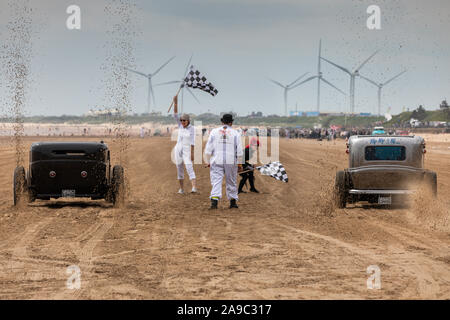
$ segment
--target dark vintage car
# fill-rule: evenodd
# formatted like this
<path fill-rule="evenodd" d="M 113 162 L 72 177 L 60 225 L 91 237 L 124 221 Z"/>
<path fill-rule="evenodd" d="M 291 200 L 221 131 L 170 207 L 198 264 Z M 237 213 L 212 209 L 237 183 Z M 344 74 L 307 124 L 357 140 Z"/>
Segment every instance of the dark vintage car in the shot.
<path fill-rule="evenodd" d="M 123 201 L 124 193 L 124 170 L 122 166 L 116 164 L 111 171 L 110 152 L 106 144 L 102 141 L 98 143 L 94 142 L 38 142 L 32 144 L 29 156 L 29 168 L 27 172 L 21 165 L 14 170 L 14 205 L 18 204 L 21 198 L 26 198 L 30 203 L 37 199 L 48 200 L 52 198 L 71 197 L 69 198 L 79 197 L 95 199 L 103 199 L 116 205 Z"/>
<path fill-rule="evenodd" d="M 373 204 L 381 204 L 388 205 L 394 202 L 401 202 L 418 190 L 422 186 L 429 187 L 433 195 L 437 196 L 437 178 L 436 173 L 424 168 L 425 141 L 421 136 L 382 136 L 351 136 L 347 145 L 347 152 L 349 156 L 349 168 L 337 172 L 335 183 L 336 202 L 338 207 L 343 208 L 349 203 L 355 203 L 359 201 L 367 201 Z"/>

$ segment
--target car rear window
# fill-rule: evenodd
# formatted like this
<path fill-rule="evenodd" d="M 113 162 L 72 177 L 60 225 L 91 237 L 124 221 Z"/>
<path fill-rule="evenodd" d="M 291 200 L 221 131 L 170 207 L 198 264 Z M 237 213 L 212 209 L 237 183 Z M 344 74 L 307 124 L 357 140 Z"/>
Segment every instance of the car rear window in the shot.
<path fill-rule="evenodd" d="M 79 156 L 84 156 L 86 155 L 85 151 L 81 150 L 55 150 L 51 151 L 55 154 L 60 155 Z"/>
<path fill-rule="evenodd" d="M 368 161 L 384 160 L 385 161 L 402 161 L 406 159 L 405 146 L 367 146 L 365 149 L 365 160 Z"/>

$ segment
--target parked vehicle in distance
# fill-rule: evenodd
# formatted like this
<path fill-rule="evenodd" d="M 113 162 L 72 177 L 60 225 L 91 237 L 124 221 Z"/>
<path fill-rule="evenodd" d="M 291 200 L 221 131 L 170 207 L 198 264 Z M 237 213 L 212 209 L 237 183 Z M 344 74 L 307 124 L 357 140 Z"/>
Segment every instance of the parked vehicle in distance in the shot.
<path fill-rule="evenodd" d="M 342 171 L 338 171 L 336 175 L 335 186 L 336 203 L 339 208 L 344 208 L 347 203 L 355 203 L 361 201 L 367 201 L 373 204 L 384 204 L 388 205 L 401 200 L 413 193 L 424 183 L 430 187 L 433 195 L 437 196 L 437 176 L 435 172 L 424 169 L 424 155 L 426 151 L 424 139 L 418 136 L 351 136 L 347 144 L 347 152 L 349 156 L 349 168 Z"/>
<path fill-rule="evenodd" d="M 383 127 L 377 126 L 379 127 L 374 127 L 374 130 L 372 131 L 372 135 L 385 135 L 386 133 L 384 129 L 384 127 Z"/>
<path fill-rule="evenodd" d="M 30 203 L 38 199 L 45 200 L 64 197 L 72 198 L 77 197 L 96 199 L 103 199 L 116 205 L 124 199 L 124 170 L 122 166 L 116 164 L 111 171 L 110 150 L 102 140 L 100 143 L 92 142 L 38 142 L 31 145 L 29 156 L 29 168 L 27 172 L 22 166 L 16 167 L 14 174 L 14 205 L 18 204 L 21 198 L 26 198 Z"/>
<path fill-rule="evenodd" d="M 409 132 L 405 130 L 396 130 L 395 133 L 396 135 L 403 136 L 408 136 L 409 134 Z"/>

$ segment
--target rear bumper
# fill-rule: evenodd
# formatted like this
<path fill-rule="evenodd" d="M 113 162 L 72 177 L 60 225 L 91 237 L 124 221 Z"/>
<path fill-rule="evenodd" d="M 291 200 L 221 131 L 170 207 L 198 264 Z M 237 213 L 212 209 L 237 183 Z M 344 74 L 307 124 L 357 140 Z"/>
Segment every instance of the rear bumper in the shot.
<path fill-rule="evenodd" d="M 404 195 L 413 194 L 417 191 L 413 190 L 378 190 L 358 189 L 350 189 L 348 194 L 363 195 Z"/>
<path fill-rule="evenodd" d="M 73 197 L 67 197 L 70 198 L 91 198 L 100 199 L 105 198 L 105 194 L 95 193 L 97 194 L 75 194 L 75 196 Z M 36 197 L 37 199 L 46 198 L 61 198 L 63 197 L 61 193 L 57 194 L 55 193 L 51 193 L 53 194 L 37 194 Z"/>

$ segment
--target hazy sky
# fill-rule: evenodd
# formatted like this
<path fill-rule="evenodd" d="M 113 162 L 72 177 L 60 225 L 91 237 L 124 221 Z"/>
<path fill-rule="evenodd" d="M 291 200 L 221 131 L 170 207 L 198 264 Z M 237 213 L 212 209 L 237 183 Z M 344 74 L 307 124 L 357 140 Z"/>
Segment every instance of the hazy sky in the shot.
<path fill-rule="evenodd" d="M 154 83 L 180 79 L 190 55 L 194 55 L 192 63 L 202 71 L 220 92 L 215 98 L 201 91 L 194 91 L 202 104 L 197 103 L 192 97 L 185 95 L 185 111 L 197 113 L 231 111 L 243 115 L 253 111 L 261 111 L 265 114 L 282 114 L 284 110 L 282 89 L 269 82 L 268 77 L 283 83 L 289 83 L 305 72 L 316 74 L 318 43 L 322 38 L 322 55 L 345 67 L 354 68 L 376 50 L 381 50 L 360 72 L 378 82 L 382 82 L 406 68 L 406 73 L 383 89 L 383 113 L 389 105 L 396 114 L 404 107 L 414 108 L 421 104 L 427 109 L 436 109 L 443 98 L 450 98 L 450 0 L 388 0 L 214 0 L 135 0 L 138 9 L 133 21 L 139 33 L 134 40 L 136 69 L 146 73 L 152 72 L 171 56 L 177 57 L 153 79 Z M 26 108 L 27 115 L 83 114 L 91 108 L 105 105 L 104 74 L 101 67 L 106 55 L 106 33 L 114 21 L 103 11 L 107 0 L 29 0 L 33 8 L 34 30 L 30 88 Z M 289 92 L 288 109 L 293 111 L 297 102 L 299 110 L 316 110 L 317 81 L 312 81 Z M 356 112 L 375 112 L 377 104 L 376 87 L 360 78 L 356 80 Z M 348 111 L 349 105 L 348 97 L 323 84 L 321 88 L 321 111 Z M 130 75 L 132 83 L 131 100 L 134 113 L 143 113 L 147 108 L 147 79 L 137 75 Z M 325 78 L 347 93 L 349 89 L 349 76 L 323 61 L 322 71 Z M 166 111 L 178 86 L 155 87 L 156 111 Z M 81 30 L 67 30 L 66 25 L 66 8 L 74 3 L 81 8 Z M 366 26 L 367 6 L 377 4 L 381 9 L 381 30 L 369 30 Z M 3 44 L 7 38 L 6 23 L 13 17 L 7 0 L 0 0 L 0 40 Z M 9 101 L 6 95 L 6 79 L 2 76 L 0 83 L 0 100 L 3 104 Z"/>

